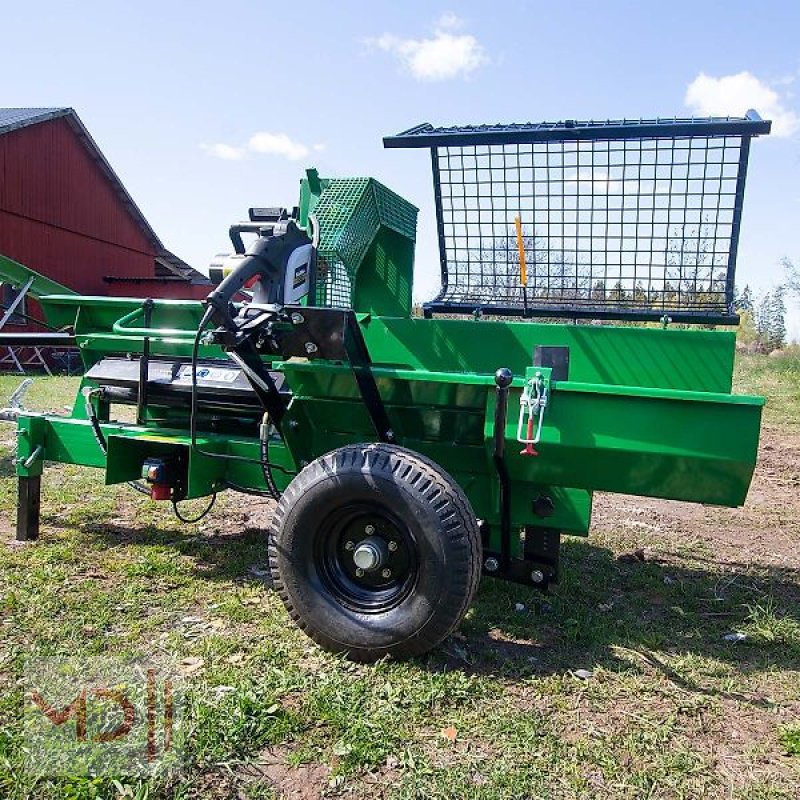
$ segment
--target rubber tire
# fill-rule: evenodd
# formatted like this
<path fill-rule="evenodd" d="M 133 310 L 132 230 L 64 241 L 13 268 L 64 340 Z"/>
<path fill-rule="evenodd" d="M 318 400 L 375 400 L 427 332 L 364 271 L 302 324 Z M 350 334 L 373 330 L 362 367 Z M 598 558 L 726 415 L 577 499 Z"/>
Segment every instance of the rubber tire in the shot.
<path fill-rule="evenodd" d="M 269 534 L 269 558 L 274 586 L 293 621 L 312 639 L 326 650 L 344 654 L 353 661 L 370 662 L 388 656 L 400 659 L 421 655 L 435 647 L 459 625 L 474 599 L 481 572 L 481 541 L 476 519 L 469 502 L 459 485 L 435 463 L 415 452 L 388 444 L 358 444 L 338 449 L 320 457 L 303 469 L 289 484 L 274 513 Z M 384 506 L 407 524 L 416 541 L 418 563 L 417 584 L 395 608 L 378 612 L 361 612 L 343 605 L 321 580 L 314 561 L 314 541 L 324 516 L 346 503 L 364 500 Z"/>

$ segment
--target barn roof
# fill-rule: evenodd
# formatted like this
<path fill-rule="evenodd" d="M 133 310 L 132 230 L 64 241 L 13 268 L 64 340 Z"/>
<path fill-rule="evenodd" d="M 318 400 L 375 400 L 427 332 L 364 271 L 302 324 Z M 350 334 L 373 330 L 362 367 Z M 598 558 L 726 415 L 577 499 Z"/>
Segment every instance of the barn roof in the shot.
<path fill-rule="evenodd" d="M 90 156 L 104 174 L 127 210 L 156 248 L 156 278 L 174 277 L 178 279 L 182 278 L 193 283 L 204 283 L 208 279 L 166 249 L 87 130 L 74 109 L 67 107 L 54 107 L 50 108 L 0 108 L 0 135 L 58 118 L 64 118 L 87 150 Z"/>
<path fill-rule="evenodd" d="M 0 134 L 8 132 L 50 119 L 65 115 L 71 109 L 61 108 L 0 108 Z"/>
<path fill-rule="evenodd" d="M 103 173 L 130 214 L 159 252 L 164 249 L 162 243 L 140 210 L 74 110 L 68 107 L 59 108 L 0 108 L 0 135 L 58 118 L 64 118 L 68 123 L 91 157 Z"/>

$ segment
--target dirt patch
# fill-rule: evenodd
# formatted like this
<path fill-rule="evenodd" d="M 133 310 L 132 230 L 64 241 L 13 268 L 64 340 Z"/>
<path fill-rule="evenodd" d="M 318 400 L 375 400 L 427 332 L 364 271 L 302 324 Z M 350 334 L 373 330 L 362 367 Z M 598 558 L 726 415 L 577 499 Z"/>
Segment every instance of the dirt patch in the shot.
<path fill-rule="evenodd" d="M 758 462 L 746 503 L 742 508 L 731 509 L 665 500 L 600 494 L 595 495 L 593 530 L 597 532 L 625 529 L 637 532 L 659 552 L 673 542 L 684 545 L 698 539 L 712 553 L 716 563 L 755 564 L 793 569 L 800 567 L 796 544 L 800 536 L 800 438 L 766 424 L 762 429 Z"/>
<path fill-rule="evenodd" d="M 276 503 L 270 499 L 253 497 L 240 494 L 229 494 L 221 513 L 216 516 L 212 523 L 216 534 L 222 536 L 241 535 L 244 530 L 251 529 L 266 531 L 269 526 Z"/>
<path fill-rule="evenodd" d="M 714 715 L 708 715 L 687 725 L 683 735 L 693 750 L 704 755 L 714 769 L 729 786 L 745 786 L 752 782 L 780 775 L 789 783 L 800 780 L 800 774 L 796 760 L 783 753 L 775 737 L 775 726 L 790 722 L 795 715 L 790 707 L 776 708 L 769 713 L 743 703 L 723 699 L 720 712 Z"/>
<path fill-rule="evenodd" d="M 276 746 L 263 751 L 257 760 L 241 767 L 237 771 L 242 783 L 265 783 L 272 788 L 281 800 L 318 800 L 323 797 L 330 784 L 330 768 L 318 763 L 309 763 L 292 766 L 288 760 L 293 748 L 286 746 Z"/>

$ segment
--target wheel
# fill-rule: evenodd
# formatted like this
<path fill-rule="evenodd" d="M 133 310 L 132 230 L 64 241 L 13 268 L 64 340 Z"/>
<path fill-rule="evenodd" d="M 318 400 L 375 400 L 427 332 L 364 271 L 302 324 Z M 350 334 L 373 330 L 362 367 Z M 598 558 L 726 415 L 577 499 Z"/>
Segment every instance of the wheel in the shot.
<path fill-rule="evenodd" d="M 318 458 L 301 471 L 287 487 L 274 514 L 268 543 L 273 583 L 291 617 L 305 633 L 325 649 L 344 654 L 355 661 L 372 661 L 387 655 L 403 659 L 425 653 L 437 645 L 460 624 L 473 599 L 480 578 L 481 544 L 476 520 L 465 494 L 450 476 L 427 458 L 404 448 L 383 444 L 363 444 L 344 447 Z"/>

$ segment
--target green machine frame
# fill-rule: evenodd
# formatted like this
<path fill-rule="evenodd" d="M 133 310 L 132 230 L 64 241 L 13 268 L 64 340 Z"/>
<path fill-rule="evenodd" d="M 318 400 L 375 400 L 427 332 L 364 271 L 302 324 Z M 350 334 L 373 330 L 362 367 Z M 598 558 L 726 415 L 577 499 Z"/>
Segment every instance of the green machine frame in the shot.
<path fill-rule="evenodd" d="M 19 499 L 17 538 L 30 540 L 38 535 L 39 482 L 47 462 L 75 463 L 103 470 L 107 485 L 140 481 L 150 463 L 170 464 L 178 476 L 158 498 L 173 500 L 211 496 L 226 489 L 279 496 L 305 467 L 338 448 L 379 441 L 422 455 L 452 478 L 464 492 L 480 525 L 482 573 L 542 587 L 557 579 L 560 534 L 587 535 L 594 490 L 731 506 L 744 503 L 756 461 L 763 398 L 732 394 L 735 332 L 672 326 L 665 313 L 681 316 L 672 296 L 650 297 L 632 316 L 663 320 L 651 326 L 575 323 L 592 310 L 588 294 L 570 321 L 489 320 L 491 303 L 454 302 L 454 277 L 472 262 L 463 253 L 448 264 L 451 294 L 429 311 L 467 314 L 461 318 L 411 315 L 416 208 L 373 179 L 322 179 L 311 169 L 301 182 L 299 206 L 290 218 L 315 246 L 314 282 L 301 302 L 283 305 L 252 347 L 281 395 L 280 415 L 266 419 L 258 391 L 231 360 L 230 338 L 203 331 L 209 305 L 199 302 L 49 294 L 38 298 L 50 326 L 71 337 L 87 368 L 71 415 L 64 417 L 26 412 L 17 413 Z M 497 304 L 506 315 L 512 298 L 520 299 L 521 316 L 566 316 L 564 291 L 548 306 L 548 293 L 508 295 Z M 638 130 L 641 140 L 668 135 L 672 144 L 702 134 L 708 142 L 735 134 L 723 125 L 722 130 Z M 691 313 L 708 297 L 718 304 L 716 273 L 705 295 L 693 288 Z M 118 407 L 136 407 L 136 422 L 117 421 Z M 742 140 L 763 132 L 740 127 L 734 133 Z M 463 146 L 440 136 L 432 148 Z M 603 140 L 595 123 L 585 135 L 594 141 Z M 525 259 L 526 241 L 520 247 L 512 272 Z M 610 304 L 604 299 L 600 317 L 609 315 Z M 526 143 L 518 130 L 514 146 Z M 633 311 L 628 301 L 620 317 Z"/>

